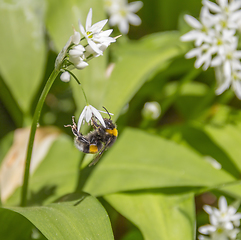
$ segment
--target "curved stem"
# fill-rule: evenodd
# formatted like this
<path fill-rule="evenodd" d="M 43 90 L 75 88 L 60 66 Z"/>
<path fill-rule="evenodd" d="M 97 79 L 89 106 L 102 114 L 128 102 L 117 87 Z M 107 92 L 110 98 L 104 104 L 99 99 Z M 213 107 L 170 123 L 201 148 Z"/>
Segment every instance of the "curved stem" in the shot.
<path fill-rule="evenodd" d="M 37 126 L 42 108 L 47 95 L 54 81 L 59 73 L 59 72 L 60 71 L 55 69 L 51 74 L 43 90 L 38 102 L 35 110 L 31 127 L 30 135 L 28 144 L 27 155 L 25 164 L 25 168 L 23 184 L 21 194 L 21 206 L 26 206 L 27 198 L 28 185 L 29 181 L 30 166 L 32 153 L 34 141 L 35 134 L 36 132 Z"/>

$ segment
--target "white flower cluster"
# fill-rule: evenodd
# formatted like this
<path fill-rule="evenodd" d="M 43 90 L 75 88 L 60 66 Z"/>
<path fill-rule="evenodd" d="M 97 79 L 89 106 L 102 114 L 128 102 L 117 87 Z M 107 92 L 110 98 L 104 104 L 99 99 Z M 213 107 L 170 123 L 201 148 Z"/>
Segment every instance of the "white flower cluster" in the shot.
<path fill-rule="evenodd" d="M 199 235 L 198 238 L 200 240 L 235 240 L 240 230 L 236 227 L 240 226 L 241 213 L 237 213 L 237 209 L 232 206 L 228 206 L 227 203 L 225 196 L 221 196 L 218 203 L 219 209 L 206 205 L 204 206 L 204 210 L 209 214 L 210 224 L 202 226 L 198 229 L 200 233 L 204 235 L 203 235 Z M 208 236 L 203 236 L 206 235 L 210 235 Z"/>
<path fill-rule="evenodd" d="M 104 27 L 108 20 L 103 20 L 96 23 L 92 25 L 92 10 L 91 8 L 87 16 L 85 29 L 79 20 L 79 25 L 80 33 L 74 30 L 74 34 L 70 38 L 56 59 L 55 66 L 56 70 L 57 69 L 61 68 L 62 73 L 60 77 L 61 81 L 68 82 L 70 79 L 70 73 L 65 69 L 70 70 L 75 68 L 82 69 L 89 65 L 88 64 L 87 61 L 94 57 L 99 57 L 97 56 L 103 55 L 103 53 L 106 49 L 111 43 L 116 41 L 116 39 L 109 36 L 113 30 L 111 29 L 102 32 L 103 27 Z M 79 43 L 85 39 L 86 43 L 85 45 Z M 81 33 L 85 38 L 81 39 Z"/>
<path fill-rule="evenodd" d="M 201 67 L 201 65 L 205 71 L 209 67 L 214 67 L 217 80 L 218 87 L 216 91 L 218 95 L 222 93 L 231 86 L 239 99 L 241 99 L 241 51 L 237 50 L 238 42 L 237 30 L 239 30 L 241 25 L 241 0 L 216 0 L 218 4 L 207 0 L 202 1 L 203 6 L 200 13 L 200 21 L 189 15 L 185 15 L 185 21 L 194 29 L 180 37 L 182 41 L 194 41 L 195 48 L 190 51 L 186 54 L 186 58 L 191 58 L 196 57 L 195 68 Z"/>
<path fill-rule="evenodd" d="M 127 34 L 129 31 L 129 23 L 132 25 L 137 26 L 141 24 L 141 20 L 140 17 L 135 14 L 136 12 L 142 8 L 143 4 L 141 1 L 132 2 L 128 4 L 127 0 L 104 0 L 104 3 L 107 14 L 110 16 L 109 20 L 109 24 L 112 26 L 118 25 L 119 31 L 123 34 Z"/>

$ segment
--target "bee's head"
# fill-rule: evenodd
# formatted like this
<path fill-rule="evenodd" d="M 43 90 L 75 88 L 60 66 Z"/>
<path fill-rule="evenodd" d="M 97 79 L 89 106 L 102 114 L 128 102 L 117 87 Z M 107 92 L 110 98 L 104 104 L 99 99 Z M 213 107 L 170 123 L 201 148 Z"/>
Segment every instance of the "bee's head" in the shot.
<path fill-rule="evenodd" d="M 105 118 L 104 117 L 105 126 L 106 124 L 106 129 L 114 130 L 113 129 L 117 127 L 115 125 L 112 121 L 112 120 Z"/>
<path fill-rule="evenodd" d="M 113 136 L 116 137 L 118 136 L 118 132 L 116 126 L 112 121 L 112 120 L 106 118 L 104 119 L 106 127 L 105 130 L 105 132 L 112 136 L 113 138 Z"/>

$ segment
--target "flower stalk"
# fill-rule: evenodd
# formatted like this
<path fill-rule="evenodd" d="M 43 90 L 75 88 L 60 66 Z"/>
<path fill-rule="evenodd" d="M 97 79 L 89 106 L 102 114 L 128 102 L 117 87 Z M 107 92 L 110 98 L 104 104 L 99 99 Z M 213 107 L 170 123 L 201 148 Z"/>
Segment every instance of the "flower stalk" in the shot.
<path fill-rule="evenodd" d="M 47 95 L 51 87 L 60 71 L 55 69 L 54 69 L 49 78 L 43 90 L 38 102 L 35 110 L 31 127 L 29 140 L 28 144 L 27 155 L 25 165 L 24 177 L 22 189 L 21 194 L 21 201 L 20 205 L 23 207 L 26 206 L 27 200 L 27 196 L 29 181 L 30 168 L 32 152 L 33 149 L 34 139 L 38 123 L 42 108 Z"/>

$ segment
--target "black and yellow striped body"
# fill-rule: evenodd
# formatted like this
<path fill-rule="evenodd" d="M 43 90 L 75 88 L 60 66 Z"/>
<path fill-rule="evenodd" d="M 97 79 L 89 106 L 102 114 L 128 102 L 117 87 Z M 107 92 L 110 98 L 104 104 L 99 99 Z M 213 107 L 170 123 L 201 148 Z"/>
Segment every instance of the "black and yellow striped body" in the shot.
<path fill-rule="evenodd" d="M 114 141 L 115 142 L 118 135 L 118 131 L 115 124 L 111 121 L 111 119 L 104 118 L 104 121 L 106 126 L 105 127 L 97 123 L 93 117 L 92 120 L 92 124 L 94 129 L 95 130 L 86 135 L 82 135 L 78 130 L 73 118 L 72 117 L 73 125 L 66 125 L 66 127 L 71 127 L 72 129 L 73 134 L 77 137 L 75 139 L 75 144 L 77 148 L 81 151 L 85 153 L 95 154 L 98 153 L 96 157 L 90 165 L 92 165 L 96 163 L 99 159 L 105 150 L 113 145 Z"/>
<path fill-rule="evenodd" d="M 97 153 L 102 149 L 103 145 L 99 138 L 96 134 L 95 132 L 91 132 L 86 136 L 84 136 L 80 134 L 75 138 L 75 144 L 77 148 L 81 151 L 85 153 L 89 153 L 93 154 Z"/>

